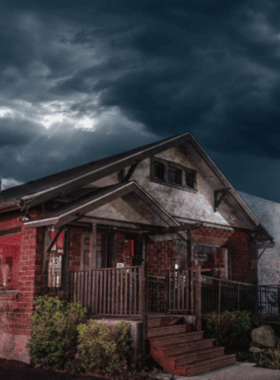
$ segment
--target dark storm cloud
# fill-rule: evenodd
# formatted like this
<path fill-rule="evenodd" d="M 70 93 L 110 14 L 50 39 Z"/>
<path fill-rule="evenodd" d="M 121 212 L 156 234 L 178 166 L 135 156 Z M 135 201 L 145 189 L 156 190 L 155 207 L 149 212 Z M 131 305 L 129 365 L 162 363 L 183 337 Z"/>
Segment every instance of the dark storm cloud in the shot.
<path fill-rule="evenodd" d="M 280 8 L 276 0 L 261 1 L 181 0 L 158 1 L 144 0 L 46 1 L 2 1 L 0 5 L 1 12 L 0 29 L 0 158 L 5 161 L 0 176 L 23 181 L 38 177 L 159 139 L 190 130 L 206 150 L 212 153 L 218 166 L 230 158 L 228 167 L 223 171 L 237 179 L 233 158 L 237 154 L 250 162 L 248 173 L 239 179 L 245 193 L 254 179 L 249 174 L 254 169 L 253 158 L 261 157 L 266 163 L 277 162 L 280 157 L 279 107 L 280 95 L 280 28 L 279 24 Z M 83 127 L 88 120 L 94 120 L 95 129 L 90 131 Z M 262 168 L 267 173 L 268 164 L 262 164 Z"/>

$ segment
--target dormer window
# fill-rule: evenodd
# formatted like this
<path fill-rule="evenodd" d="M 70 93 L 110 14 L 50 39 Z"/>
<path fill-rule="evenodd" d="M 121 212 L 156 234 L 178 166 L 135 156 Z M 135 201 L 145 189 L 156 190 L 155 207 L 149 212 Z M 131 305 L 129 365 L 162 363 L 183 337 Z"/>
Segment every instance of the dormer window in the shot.
<path fill-rule="evenodd" d="M 193 170 L 185 167 L 176 163 L 154 157 L 151 160 L 151 180 L 156 182 L 171 186 L 178 187 L 186 189 L 190 189 L 197 190 L 196 183 L 196 172 Z"/>

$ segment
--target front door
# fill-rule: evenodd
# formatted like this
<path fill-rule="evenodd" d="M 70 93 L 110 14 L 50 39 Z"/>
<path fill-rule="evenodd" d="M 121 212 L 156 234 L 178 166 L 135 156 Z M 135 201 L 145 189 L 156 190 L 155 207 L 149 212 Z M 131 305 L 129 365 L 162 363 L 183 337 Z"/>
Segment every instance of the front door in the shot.
<path fill-rule="evenodd" d="M 134 266 L 138 266 L 142 264 L 143 258 L 143 246 L 141 237 L 139 235 L 129 234 L 125 234 L 125 243 L 124 248 L 125 252 L 124 253 L 127 258 L 131 257 L 131 265 Z"/>

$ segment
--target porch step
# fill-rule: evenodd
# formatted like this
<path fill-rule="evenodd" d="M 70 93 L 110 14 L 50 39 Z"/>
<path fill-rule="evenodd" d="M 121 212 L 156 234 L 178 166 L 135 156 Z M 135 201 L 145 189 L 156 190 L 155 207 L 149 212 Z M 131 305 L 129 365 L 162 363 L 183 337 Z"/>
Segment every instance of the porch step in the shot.
<path fill-rule="evenodd" d="M 191 341 L 196 340 L 202 339 L 203 335 L 203 331 L 198 331 L 200 332 L 188 332 L 176 334 L 165 336 L 159 336 L 151 338 L 150 339 L 154 347 L 163 347 L 168 346 L 173 344 L 178 346 L 179 345 L 184 344 Z"/>
<path fill-rule="evenodd" d="M 163 355 L 167 357 L 171 357 L 178 354 L 187 353 L 199 350 L 207 349 L 208 348 L 213 347 L 213 339 L 201 339 L 199 340 L 186 342 L 183 344 L 178 345 L 178 344 L 162 347 L 155 347 L 156 351 L 161 351 Z"/>
<path fill-rule="evenodd" d="M 187 369 L 185 373 L 186 376 L 194 376 L 203 373 L 207 372 L 223 367 L 235 364 L 236 362 L 236 356 L 237 355 L 234 354 L 230 355 L 223 355 L 223 356 L 207 360 L 200 362 L 200 361 L 187 366 L 182 368 Z"/>
<path fill-rule="evenodd" d="M 148 334 L 150 345 L 150 355 L 170 374 L 181 376 L 194 376 L 215 369 L 233 364 L 237 361 L 235 355 L 224 355 L 224 347 L 213 347 L 213 339 L 203 339 L 203 331 L 195 332 L 190 332 L 190 325 L 184 325 L 177 325 L 161 327 L 156 327 L 148 328 Z"/>
<path fill-rule="evenodd" d="M 184 321 L 184 318 L 180 316 L 163 316 L 159 317 L 149 317 L 148 320 L 148 328 L 150 328 L 166 326 L 174 325 Z"/>
<path fill-rule="evenodd" d="M 157 336 L 161 336 L 159 337 L 170 335 L 187 332 L 188 331 L 190 330 L 190 325 L 184 324 L 180 324 L 182 325 L 177 325 L 158 327 L 148 328 L 148 338 L 156 337 Z"/>
<path fill-rule="evenodd" d="M 196 350 L 198 351 L 189 352 L 173 356 L 172 359 L 174 359 L 174 365 L 177 367 L 183 366 L 194 362 L 206 360 L 225 355 L 224 354 L 224 347 L 209 347 L 211 348 Z"/>

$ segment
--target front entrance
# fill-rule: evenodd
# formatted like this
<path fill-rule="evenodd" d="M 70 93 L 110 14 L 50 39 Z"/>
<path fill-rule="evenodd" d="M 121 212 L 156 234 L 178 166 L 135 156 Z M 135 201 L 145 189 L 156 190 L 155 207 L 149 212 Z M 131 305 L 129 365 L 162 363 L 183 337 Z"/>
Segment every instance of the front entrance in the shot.
<path fill-rule="evenodd" d="M 124 254 L 125 258 L 129 260 L 129 264 L 132 266 L 137 266 L 142 264 L 143 258 L 143 249 L 142 240 L 139 235 L 131 234 L 125 234 L 124 237 L 125 238 L 124 243 Z"/>

